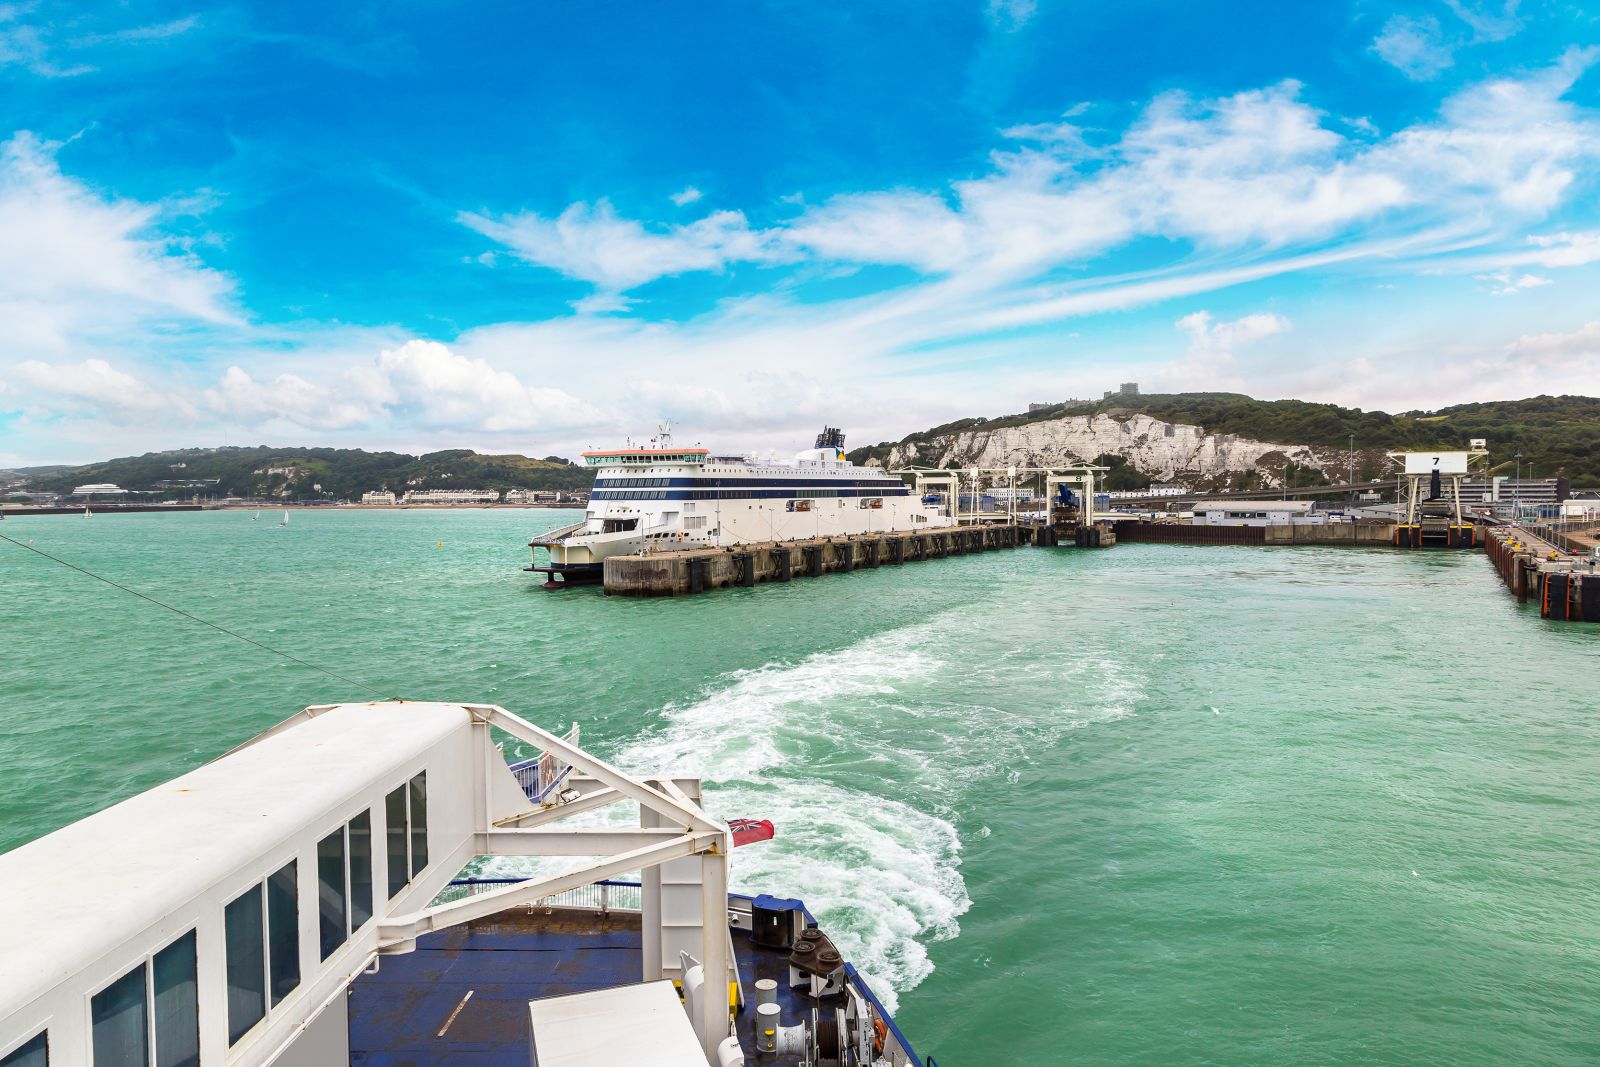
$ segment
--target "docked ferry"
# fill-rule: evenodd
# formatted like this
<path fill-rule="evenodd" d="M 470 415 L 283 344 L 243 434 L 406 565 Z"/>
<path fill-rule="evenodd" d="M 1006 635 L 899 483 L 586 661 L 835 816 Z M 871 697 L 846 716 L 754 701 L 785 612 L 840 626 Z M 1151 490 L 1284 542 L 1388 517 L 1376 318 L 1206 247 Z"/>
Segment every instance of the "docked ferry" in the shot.
<path fill-rule="evenodd" d="M 869 985 L 799 899 L 729 892 L 731 853 L 775 832 L 766 820 L 724 820 L 706 810 L 699 781 L 667 771 L 631 776 L 578 747 L 577 728 L 555 734 L 497 705 L 365 701 L 310 707 L 203 766 L 0 856 L 0 1067 L 612 1067 L 934 1067 L 917 1054 Z M 557 857 L 514 877 L 477 877 L 486 857 Z M 505 747 L 521 745 L 530 758 L 509 760 Z"/>
<path fill-rule="evenodd" d="M 790 463 L 764 462 L 751 455 L 713 455 L 704 448 L 676 448 L 665 430 L 646 447 L 584 452 L 584 461 L 597 472 L 584 520 L 533 538 L 534 571 L 547 574 L 551 584 L 601 581 L 603 561 L 610 556 L 693 548 L 718 547 L 931 528 L 947 517 L 941 507 L 918 498 L 899 478 L 880 468 L 859 466 L 846 460 L 843 432 L 828 426 L 816 439 L 814 448 L 797 453 Z M 539 565 L 538 549 L 548 552 L 548 565 Z"/>

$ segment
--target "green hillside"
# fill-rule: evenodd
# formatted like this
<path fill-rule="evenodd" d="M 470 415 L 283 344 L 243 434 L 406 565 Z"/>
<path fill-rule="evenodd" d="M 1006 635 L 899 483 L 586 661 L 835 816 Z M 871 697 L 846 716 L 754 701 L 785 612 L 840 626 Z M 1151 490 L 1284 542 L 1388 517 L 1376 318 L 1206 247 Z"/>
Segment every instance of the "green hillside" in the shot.
<path fill-rule="evenodd" d="M 31 489 L 69 493 L 78 484 L 109 481 L 129 490 L 156 490 L 161 497 L 218 496 L 355 499 L 366 491 L 447 488 L 474 489 L 587 489 L 592 481 L 592 472 L 555 456 L 535 460 L 521 455 L 482 455 L 466 449 L 435 452 L 420 457 L 396 452 L 368 452 L 360 449 L 229 447 L 210 449 L 188 449 L 125 457 L 73 468 L 55 468 L 26 475 Z M 213 480 L 217 483 L 201 487 L 161 484 Z"/>
<path fill-rule="evenodd" d="M 1285 444 L 1344 448 L 1354 433 L 1357 449 L 1462 448 L 1475 436 L 1487 439 L 1494 473 L 1513 474 L 1517 452 L 1539 477 L 1566 475 L 1576 486 L 1600 486 L 1600 398 L 1577 396 L 1542 396 L 1521 400 L 1457 405 L 1433 411 L 1412 411 L 1395 414 L 1293 400 L 1264 401 L 1233 393 L 1186 393 L 1112 397 L 1100 402 L 1060 405 L 1028 414 L 962 420 L 851 452 L 851 459 L 883 458 L 895 444 L 926 442 L 941 435 L 1022 425 L 1073 415 L 1143 413 L 1166 421 L 1197 425 L 1212 433 L 1225 433 Z"/>

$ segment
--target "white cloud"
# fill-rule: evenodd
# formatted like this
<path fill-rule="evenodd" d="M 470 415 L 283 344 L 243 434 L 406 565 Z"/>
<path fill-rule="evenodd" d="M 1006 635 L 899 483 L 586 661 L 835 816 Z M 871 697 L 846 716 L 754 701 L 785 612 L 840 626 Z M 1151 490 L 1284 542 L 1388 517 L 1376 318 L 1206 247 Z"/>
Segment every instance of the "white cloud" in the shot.
<path fill-rule="evenodd" d="M 1600 231 L 1549 221 L 1600 159 L 1595 117 L 1563 97 L 1594 56 L 1576 51 L 1548 70 L 1473 85 L 1449 98 L 1436 116 L 1385 137 L 1321 113 L 1294 82 L 1208 100 L 1174 93 L 1154 99 L 1120 135 L 1079 126 L 1078 108 L 1054 122 L 1009 128 L 986 169 L 938 188 L 865 190 L 817 203 L 772 204 L 776 222 L 724 211 L 682 224 L 623 218 L 607 201 L 573 204 L 557 215 L 461 215 L 502 250 L 483 254 L 541 263 L 595 287 L 562 318 L 473 329 L 444 343 L 389 334 L 328 350 L 297 331 L 233 324 L 213 347 L 234 368 L 211 385 L 198 413 L 146 420 L 188 443 L 240 422 L 289 441 L 332 438 L 356 444 L 561 453 L 615 440 L 670 415 L 708 444 L 785 448 L 802 443 L 824 417 L 849 425 L 854 441 L 885 437 L 976 412 L 1013 410 L 1064 369 L 1040 358 L 1060 340 L 1039 327 L 1208 293 L 1292 272 L 1370 271 L 1361 288 L 1428 265 L 1461 275 L 1504 273 L 1496 287 L 1538 285 L 1555 269 L 1600 261 Z M 1538 300 L 1496 301 L 1498 336 L 1474 326 L 1469 341 L 1392 354 L 1380 344 L 1360 352 L 1382 371 L 1359 379 L 1347 354 L 1314 356 L 1321 331 L 1301 324 L 1296 361 L 1271 360 L 1288 319 L 1267 313 L 1220 321 L 1205 312 L 1182 319 L 1188 353 L 1166 364 L 1133 350 L 1089 354 L 1102 340 L 1091 331 L 1064 361 L 1087 381 L 1160 380 L 1184 387 L 1234 386 L 1269 396 L 1314 387 L 1316 396 L 1368 404 L 1437 403 L 1515 388 L 1524 380 L 1503 344 L 1518 333 L 1539 337 Z M 115 237 L 95 255 L 138 283 L 85 285 L 79 270 L 58 269 L 35 302 L 70 306 L 52 340 L 71 357 L 23 351 L 58 366 L 100 357 L 121 329 L 98 327 L 86 341 L 81 323 L 131 322 L 146 352 L 159 325 L 213 322 L 229 314 L 227 283 L 162 241 L 160 207 L 112 201 L 61 175 L 45 151 L 46 167 L 22 186 L 69 190 L 76 216 L 127 224 L 88 228 Z M 864 264 L 902 265 L 923 276 L 864 296 L 815 300 L 789 289 L 722 299 L 710 311 L 669 322 L 624 316 L 632 289 L 671 274 L 793 262 L 799 280 Z M 147 366 L 106 355 L 160 394 L 200 393 L 178 364 Z M 1126 275 L 1093 271 L 1096 258 L 1140 240 L 1172 255 Z M 17 400 L 28 407 L 58 396 L 15 376 Z M 0 301 L 36 280 L 12 267 L 0 272 Z M 1142 339 L 1147 351 L 1172 346 L 1167 314 Z M 107 447 L 87 430 L 96 455 Z"/>
<path fill-rule="evenodd" d="M 1528 238 L 1529 243 L 1543 250 L 1534 255 L 1533 261 L 1548 267 L 1572 267 L 1600 261 L 1600 230 L 1581 232 L 1564 232 L 1548 235 L 1535 235 Z"/>
<path fill-rule="evenodd" d="M 1494 42 L 1506 39 L 1520 30 L 1522 24 L 1517 15 L 1520 0 L 1503 0 L 1497 5 L 1493 3 L 1475 3 L 1470 0 L 1444 0 L 1451 11 L 1474 31 L 1474 40 L 1484 42 Z"/>
<path fill-rule="evenodd" d="M 1521 336 L 1505 348 L 1505 356 L 1516 362 L 1539 369 L 1554 371 L 1580 371 L 1587 376 L 1587 392 L 1593 393 L 1600 390 L 1600 320 L 1588 322 L 1575 331 L 1565 333 L 1553 332 Z"/>
<path fill-rule="evenodd" d="M 158 24 L 138 25 L 109 30 L 85 30 L 83 18 L 55 20 L 29 18 L 38 6 L 34 4 L 0 4 L 0 69 L 10 65 L 18 66 L 37 76 L 51 78 L 73 77 L 93 72 L 98 67 L 75 57 L 88 53 L 92 56 L 107 46 L 125 46 L 165 40 L 187 34 L 199 24 L 199 17 L 193 15 Z"/>
<path fill-rule="evenodd" d="M 1499 271 L 1488 274 L 1477 275 L 1477 279 L 1490 282 L 1492 295 L 1499 296 L 1511 295 L 1522 290 L 1540 287 L 1552 284 L 1552 280 L 1542 276 L 1526 273 L 1516 276 L 1510 271 Z"/>
<path fill-rule="evenodd" d="M 670 200 L 676 205 L 682 207 L 696 202 L 702 199 L 703 195 L 702 191 L 692 185 L 670 196 Z"/>
<path fill-rule="evenodd" d="M 1562 98 L 1600 56 L 1600 48 L 1569 49 L 1556 64 L 1525 78 L 1496 78 L 1464 89 L 1445 101 L 1439 121 L 1410 127 L 1372 150 L 1367 164 L 1391 174 L 1428 199 L 1434 210 L 1466 217 L 1473 211 L 1496 207 L 1536 218 L 1555 208 L 1582 169 L 1593 166 L 1600 157 L 1600 128 L 1593 115 Z"/>
<path fill-rule="evenodd" d="M 588 315 L 627 311 L 637 302 L 616 292 L 601 290 L 569 303 L 574 311 L 581 315 Z"/>
<path fill-rule="evenodd" d="M 77 341 L 123 337 L 131 329 L 158 322 L 226 324 L 238 321 L 229 305 L 231 282 L 162 239 L 156 228 L 162 217 L 161 206 L 107 198 L 61 173 L 51 145 L 24 131 L 0 145 L 0 326 L 13 352 L 36 353 L 69 351 Z"/>
<path fill-rule="evenodd" d="M 14 369 L 18 379 L 30 386 L 36 392 L 74 404 L 86 404 L 92 409 L 115 415 L 149 414 L 171 409 L 190 410 L 185 404 L 173 401 L 135 376 L 114 367 L 103 359 L 93 358 L 75 364 L 48 364 L 34 360 L 24 361 Z"/>
<path fill-rule="evenodd" d="M 1036 0 L 986 0 L 985 9 L 985 18 L 992 27 L 1004 32 L 1015 32 L 1026 26 L 1036 13 L 1037 5 Z"/>
<path fill-rule="evenodd" d="M 1434 78 L 1453 65 L 1452 49 L 1445 43 L 1442 28 L 1437 18 L 1430 16 L 1415 17 L 1397 14 L 1390 17 L 1373 43 L 1373 50 L 1385 61 L 1412 80 L 1423 81 Z"/>
<path fill-rule="evenodd" d="M 279 422 L 308 429 L 331 430 L 359 425 L 371 420 L 374 410 L 359 400 L 342 397 L 326 386 L 318 385 L 292 373 L 281 373 L 269 381 L 257 381 L 241 367 L 231 366 L 214 388 L 204 391 L 203 400 L 210 411 L 231 421 L 251 425 Z"/>
<path fill-rule="evenodd" d="M 718 270 L 737 262 L 771 263 L 787 257 L 768 235 L 751 230 L 743 214 L 735 211 L 718 211 L 691 223 L 651 231 L 638 222 L 620 217 L 607 199 L 592 204 L 574 203 L 554 219 L 530 212 L 496 218 L 473 213 L 461 213 L 459 221 L 504 245 L 525 260 L 592 283 L 609 292 L 626 291 L 656 279 L 692 271 Z"/>
<path fill-rule="evenodd" d="M 1235 348 L 1245 346 L 1270 336 L 1292 330 L 1292 324 L 1287 318 L 1273 313 L 1254 313 L 1229 322 L 1216 322 L 1210 313 L 1202 310 L 1183 317 L 1174 325 L 1190 335 L 1190 353 L 1231 354 Z"/>
<path fill-rule="evenodd" d="M 595 408 L 559 388 L 527 386 L 513 373 L 492 366 L 489 362 L 456 354 L 449 346 L 433 341 L 411 340 L 394 349 L 383 350 L 373 367 L 352 371 L 349 379 L 392 415 L 423 428 L 478 426 L 491 433 L 518 430 L 549 429 L 593 422 L 601 417 Z"/>
<path fill-rule="evenodd" d="M 1385 236 L 1431 236 L 1440 252 L 1487 240 L 1494 229 L 1547 215 L 1570 190 L 1577 174 L 1600 161 L 1600 123 L 1563 97 L 1600 52 L 1573 49 L 1552 67 L 1520 78 L 1499 78 L 1466 88 L 1446 100 L 1438 117 L 1382 138 L 1370 127 L 1355 140 L 1338 130 L 1351 128 L 1305 102 L 1294 81 L 1205 101 L 1177 92 L 1158 95 L 1118 138 L 1096 145 L 1076 122 L 1081 105 L 1056 122 L 1010 127 L 988 173 L 952 183 L 944 190 L 894 189 L 842 194 L 819 205 L 800 204 L 790 220 L 754 230 L 742 214 L 722 211 L 689 225 L 652 227 L 619 216 L 608 202 L 571 204 L 559 217 L 462 215 L 462 220 L 520 255 L 597 285 L 598 301 L 581 305 L 584 311 L 621 309 L 615 295 L 671 273 L 722 269 L 732 262 L 899 265 L 993 293 L 992 307 L 1007 303 L 1009 287 L 1048 271 L 1077 267 L 1146 236 L 1186 244 L 1206 253 L 1269 262 L 1274 252 L 1365 235 L 1375 248 Z"/>

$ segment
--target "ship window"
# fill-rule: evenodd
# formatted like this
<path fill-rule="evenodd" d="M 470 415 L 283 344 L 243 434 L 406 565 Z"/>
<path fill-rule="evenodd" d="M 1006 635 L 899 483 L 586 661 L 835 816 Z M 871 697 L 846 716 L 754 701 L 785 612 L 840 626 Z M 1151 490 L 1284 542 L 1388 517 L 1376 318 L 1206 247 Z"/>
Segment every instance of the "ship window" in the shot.
<path fill-rule="evenodd" d="M 41 1032 L 0 1060 L 0 1067 L 48 1067 L 48 1044 L 46 1032 Z"/>
<path fill-rule="evenodd" d="M 348 915 L 346 887 L 345 834 L 342 826 L 318 842 L 317 863 L 319 890 L 320 950 L 322 960 L 328 959 L 346 940 Z"/>
<path fill-rule="evenodd" d="M 126 974 L 91 999 L 93 1053 L 95 1062 L 104 1065 L 135 1065 L 141 1067 L 149 1063 L 146 994 L 146 968 L 142 965 Z"/>
<path fill-rule="evenodd" d="M 156 1067 L 197 1067 L 199 1062 L 196 934 L 191 931 L 152 957 L 153 1009 Z"/>
<path fill-rule="evenodd" d="M 225 907 L 225 934 L 229 1043 L 234 1044 L 265 1015 L 265 968 L 261 885 L 256 884 Z"/>
<path fill-rule="evenodd" d="M 286 995 L 298 986 L 300 978 L 299 957 L 298 888 L 297 861 L 291 861 L 268 878 L 266 885 L 268 939 L 269 985 L 272 1006 L 276 1006 Z"/>
<path fill-rule="evenodd" d="M 409 782 L 410 812 L 411 871 L 414 877 L 428 865 L 427 800 L 426 776 L 424 771 L 413 777 Z"/>
<path fill-rule="evenodd" d="M 408 830 L 407 819 L 407 785 L 402 785 L 388 794 L 386 800 L 388 895 L 392 900 L 409 882 Z"/>
<path fill-rule="evenodd" d="M 349 827 L 351 918 L 352 929 L 360 929 L 373 915 L 373 889 L 371 815 L 370 810 L 361 812 L 350 821 Z"/>

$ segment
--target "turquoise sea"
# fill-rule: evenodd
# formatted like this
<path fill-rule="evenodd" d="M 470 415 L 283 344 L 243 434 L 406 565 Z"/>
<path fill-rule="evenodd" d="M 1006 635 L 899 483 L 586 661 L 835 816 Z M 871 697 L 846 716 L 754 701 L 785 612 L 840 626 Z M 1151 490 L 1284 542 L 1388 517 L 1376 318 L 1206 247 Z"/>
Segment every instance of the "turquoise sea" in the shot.
<path fill-rule="evenodd" d="M 1025 549 L 673 601 L 624 601 L 581 590 L 547 594 L 525 573 L 527 537 L 567 517 L 554 511 L 299 512 L 281 529 L 275 512 L 25 518 L 0 524 L 6 533 L 397 697 L 493 701 L 552 728 L 579 721 L 588 747 L 631 768 L 703 773 L 718 814 L 774 818 L 779 839 L 737 853 L 736 884 L 804 897 L 891 1002 L 905 1031 L 941 1064 L 1574 1064 L 1600 1061 L 1600 628 L 1550 624 L 1513 602 L 1481 554 L 1124 545 L 1102 552 Z M 360 690 L 278 659 L 0 541 L 0 851 L 189 769 L 308 704 L 366 698 Z"/>

